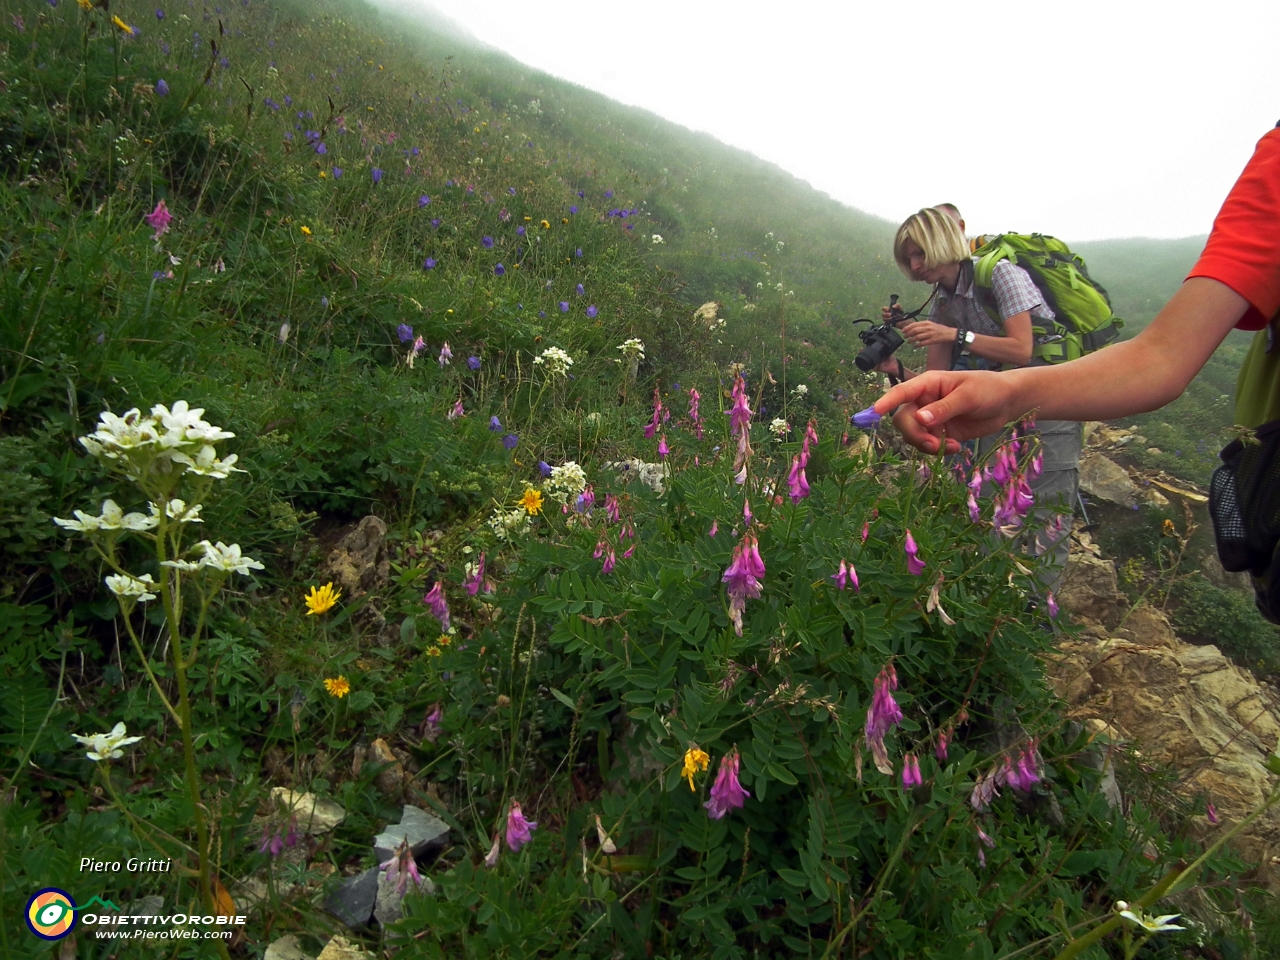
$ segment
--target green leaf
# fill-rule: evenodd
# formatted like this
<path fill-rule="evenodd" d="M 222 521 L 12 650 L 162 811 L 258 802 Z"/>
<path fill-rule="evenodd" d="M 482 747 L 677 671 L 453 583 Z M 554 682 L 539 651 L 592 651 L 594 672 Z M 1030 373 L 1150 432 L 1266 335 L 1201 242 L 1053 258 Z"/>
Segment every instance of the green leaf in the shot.
<path fill-rule="evenodd" d="M 550 691 L 554 697 L 571 710 L 576 711 L 576 704 L 565 693 L 554 687 L 549 687 Z"/>
<path fill-rule="evenodd" d="M 798 781 L 794 775 L 785 767 L 775 762 L 770 762 L 766 764 L 766 768 L 771 776 L 775 779 L 783 783 L 790 785 L 797 785 Z"/>
<path fill-rule="evenodd" d="M 797 870 L 786 868 L 779 868 L 777 871 L 778 876 L 786 883 L 791 886 L 802 889 L 810 885 L 810 881 L 806 874 Z"/>

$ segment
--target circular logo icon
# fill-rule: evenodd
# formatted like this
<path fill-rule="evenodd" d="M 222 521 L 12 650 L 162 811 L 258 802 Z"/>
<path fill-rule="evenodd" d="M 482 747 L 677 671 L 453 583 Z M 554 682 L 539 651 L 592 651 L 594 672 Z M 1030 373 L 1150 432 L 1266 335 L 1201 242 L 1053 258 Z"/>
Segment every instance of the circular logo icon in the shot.
<path fill-rule="evenodd" d="M 40 938 L 51 941 L 60 940 L 71 932 L 76 923 L 76 905 L 68 893 L 56 888 L 45 888 L 36 892 L 29 900 L 26 912 L 26 920 L 31 931 Z"/>

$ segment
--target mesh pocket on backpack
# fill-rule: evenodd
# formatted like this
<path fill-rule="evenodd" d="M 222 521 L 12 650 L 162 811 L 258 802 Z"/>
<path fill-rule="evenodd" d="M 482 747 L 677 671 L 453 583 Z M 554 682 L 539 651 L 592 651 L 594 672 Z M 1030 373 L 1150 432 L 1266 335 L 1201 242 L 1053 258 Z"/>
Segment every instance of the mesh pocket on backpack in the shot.
<path fill-rule="evenodd" d="M 1269 620 L 1280 618 L 1280 421 L 1272 421 L 1256 430 L 1256 442 L 1233 441 L 1219 454 L 1224 464 L 1213 473 L 1209 504 L 1219 556 L 1224 568 L 1234 572 L 1247 571 L 1252 575 L 1259 609 Z"/>

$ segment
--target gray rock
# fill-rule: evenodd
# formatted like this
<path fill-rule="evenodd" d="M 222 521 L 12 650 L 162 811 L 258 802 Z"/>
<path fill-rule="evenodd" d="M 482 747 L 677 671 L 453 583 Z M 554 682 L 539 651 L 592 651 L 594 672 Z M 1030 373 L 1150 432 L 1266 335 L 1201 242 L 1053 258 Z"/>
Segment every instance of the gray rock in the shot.
<path fill-rule="evenodd" d="M 342 537 L 329 556 L 325 569 L 349 595 L 350 600 L 371 591 L 376 592 L 387 583 L 389 575 L 389 555 L 386 543 L 387 525 L 378 517 L 371 515 L 361 520 L 357 526 Z"/>
<path fill-rule="evenodd" d="M 419 882 L 409 878 L 403 892 L 399 891 L 395 880 L 389 880 L 386 872 L 380 871 L 374 913 L 375 919 L 384 926 L 401 918 L 403 913 L 403 899 L 410 893 L 415 892 L 430 895 L 435 893 L 434 883 L 427 877 L 422 877 Z"/>
<path fill-rule="evenodd" d="M 340 936 L 334 936 L 324 947 L 317 960 L 370 960 L 371 955 L 360 948 L 359 944 L 354 944 Z"/>
<path fill-rule="evenodd" d="M 297 935 L 289 934 L 274 941 L 268 946 L 264 954 L 263 960 L 314 960 L 303 951 L 299 944 Z"/>
<path fill-rule="evenodd" d="M 403 841 L 407 840 L 416 859 L 426 854 L 443 848 L 448 840 L 449 827 L 443 821 L 415 806 L 406 804 L 403 808 L 400 824 L 389 826 L 374 839 L 375 852 L 380 863 L 388 860 Z"/>
<path fill-rule="evenodd" d="M 358 875 L 347 879 L 326 898 L 323 905 L 325 910 L 340 920 L 349 928 L 358 928 L 367 925 L 373 913 L 378 890 L 379 871 L 377 867 L 372 867 Z"/>
<path fill-rule="evenodd" d="M 1096 453 L 1089 453 L 1081 458 L 1079 466 L 1079 488 L 1089 495 L 1101 500 L 1124 506 L 1133 506 L 1139 495 L 1139 490 L 1125 470 L 1106 457 Z"/>
<path fill-rule="evenodd" d="M 271 792 L 272 797 L 282 811 L 289 815 L 296 816 L 299 829 L 307 833 L 318 835 L 330 831 L 345 819 L 346 811 L 342 806 L 331 800 L 317 797 L 310 793 L 296 792 L 284 787 L 274 787 Z"/>

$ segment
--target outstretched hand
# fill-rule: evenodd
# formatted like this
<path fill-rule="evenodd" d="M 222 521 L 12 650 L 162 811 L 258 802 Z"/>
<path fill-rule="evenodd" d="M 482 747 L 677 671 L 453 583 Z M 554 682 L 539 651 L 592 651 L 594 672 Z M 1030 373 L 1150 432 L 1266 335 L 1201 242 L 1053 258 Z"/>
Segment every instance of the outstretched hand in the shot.
<path fill-rule="evenodd" d="M 926 453 L 937 453 L 944 442 L 946 453 L 957 453 L 960 448 L 959 441 L 980 437 L 999 431 L 1005 424 L 1027 412 L 1014 409 L 1013 391 L 1009 376 L 989 371 L 929 371 L 890 389 L 873 406 L 882 416 L 897 407 L 894 423 L 906 441 Z"/>

